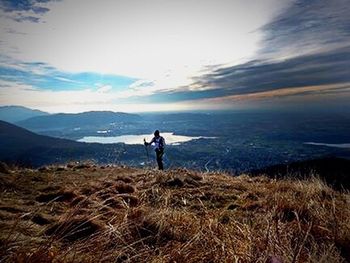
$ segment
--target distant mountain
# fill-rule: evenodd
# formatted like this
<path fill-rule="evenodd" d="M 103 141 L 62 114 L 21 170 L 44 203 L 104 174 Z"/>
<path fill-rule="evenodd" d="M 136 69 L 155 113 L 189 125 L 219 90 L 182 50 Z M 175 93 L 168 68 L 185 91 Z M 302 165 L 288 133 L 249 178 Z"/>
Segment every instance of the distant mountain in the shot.
<path fill-rule="evenodd" d="M 35 117 L 22 121 L 15 123 L 19 126 L 27 129 L 36 131 L 45 130 L 55 130 L 71 128 L 77 128 L 95 126 L 108 124 L 112 123 L 129 122 L 137 121 L 141 119 L 140 115 L 126 113 L 106 111 L 89 111 L 91 112 L 86 112 L 74 114 L 61 113 L 44 116 Z"/>
<path fill-rule="evenodd" d="M 350 160 L 348 159 L 333 157 L 326 157 L 324 158 L 294 162 L 287 164 L 283 164 L 271 166 L 266 168 L 252 171 L 251 174 L 256 175 L 266 174 L 268 176 L 277 178 L 286 177 L 300 178 L 300 179 L 309 177 L 312 175 L 318 176 L 324 180 L 324 181 L 338 189 L 344 188 L 350 190 Z"/>
<path fill-rule="evenodd" d="M 212 114 L 206 113 L 196 113 L 187 112 L 183 113 L 161 113 L 151 114 L 147 113 L 143 115 L 146 120 L 166 121 L 182 121 L 180 122 L 189 121 L 200 121 L 207 120 L 213 118 Z"/>
<path fill-rule="evenodd" d="M 117 159 L 120 147 L 115 145 L 90 144 L 77 142 L 69 140 L 49 137 L 36 134 L 24 129 L 3 121 L 0 121 L 0 160 L 9 163 L 13 163 L 23 165 L 28 165 L 36 167 L 45 164 L 66 162 L 72 160 L 80 160 L 93 159 L 100 162 L 108 162 L 112 152 Z"/>
<path fill-rule="evenodd" d="M 39 110 L 35 110 L 28 108 L 20 106 L 4 106 L 0 107 L 0 120 L 1 120 L 12 123 L 18 122 L 29 118 L 40 116 L 48 115 L 48 113 Z"/>

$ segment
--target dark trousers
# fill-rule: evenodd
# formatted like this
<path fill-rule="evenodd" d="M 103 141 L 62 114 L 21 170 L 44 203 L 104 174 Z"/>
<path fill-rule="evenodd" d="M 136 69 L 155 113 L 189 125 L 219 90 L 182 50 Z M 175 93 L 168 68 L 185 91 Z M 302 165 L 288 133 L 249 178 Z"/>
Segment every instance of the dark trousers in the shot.
<path fill-rule="evenodd" d="M 164 153 L 164 150 L 162 149 L 157 149 L 155 150 L 156 154 L 156 158 L 158 166 L 159 171 L 160 170 L 163 170 L 163 162 L 162 158 Z"/>

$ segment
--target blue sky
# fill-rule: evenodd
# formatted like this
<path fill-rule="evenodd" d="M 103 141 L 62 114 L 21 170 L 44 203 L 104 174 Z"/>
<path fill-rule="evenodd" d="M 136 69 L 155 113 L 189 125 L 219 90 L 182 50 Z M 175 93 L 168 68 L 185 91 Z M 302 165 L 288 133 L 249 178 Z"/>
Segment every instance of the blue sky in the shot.
<path fill-rule="evenodd" d="M 227 109 L 269 101 L 273 103 L 322 103 L 340 100 L 343 104 L 350 100 L 350 6 L 347 0 L 322 1 L 318 0 L 303 1 L 299 0 L 234 1 L 156 0 L 115 1 L 69 0 L 53 1 L 47 0 L 15 1 L 1 0 L 0 8 L 0 105 L 20 105 L 52 112 L 77 112 L 91 110 L 148 111 L 215 109 Z"/>
<path fill-rule="evenodd" d="M 97 90 L 104 86 L 109 86 L 117 90 L 124 90 L 138 79 L 128 77 L 115 75 L 92 72 L 71 73 L 67 72 L 59 71 L 42 63 L 21 63 L 22 68 L 15 68 L 3 66 L 0 67 L 0 73 L 2 80 L 13 82 L 18 82 L 25 83 L 43 90 L 54 90 L 58 91 L 69 90 L 80 90 L 89 87 L 93 87 Z"/>

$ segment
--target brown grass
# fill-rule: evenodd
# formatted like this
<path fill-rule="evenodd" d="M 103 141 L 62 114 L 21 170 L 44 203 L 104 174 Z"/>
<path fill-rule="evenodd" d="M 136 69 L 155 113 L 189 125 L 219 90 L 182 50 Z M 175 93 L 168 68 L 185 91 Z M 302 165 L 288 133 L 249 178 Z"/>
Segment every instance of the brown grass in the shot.
<path fill-rule="evenodd" d="M 18 169 L 6 174 L 1 174 L 0 213 L 0 262 L 211 262 L 350 262 L 350 193 L 334 191 L 318 179 L 313 177 L 307 180 L 276 180 L 263 177 L 250 177 L 245 175 L 234 177 L 219 173 L 201 174 L 184 169 L 173 170 L 165 172 L 108 166 L 103 169 L 90 165 L 78 168 L 76 164 L 65 166 L 63 170 L 52 167 L 38 171 Z"/>
<path fill-rule="evenodd" d="M 117 182 L 114 186 L 114 187 L 117 192 L 118 193 L 122 194 L 127 193 L 134 193 L 135 191 L 135 187 L 129 184 L 127 184 L 123 182 Z"/>
<path fill-rule="evenodd" d="M 10 169 L 6 163 L 0 162 L 0 173 L 7 174 L 9 174 L 11 172 Z"/>
<path fill-rule="evenodd" d="M 102 230 L 102 226 L 98 223 L 88 218 L 81 217 L 83 218 L 70 218 L 62 222 L 56 223 L 48 228 L 45 232 L 46 235 L 52 236 L 56 239 L 62 239 L 66 241 L 75 241 L 83 239 L 87 239 L 97 232 Z"/>
<path fill-rule="evenodd" d="M 70 201 L 76 197 L 76 195 L 74 192 L 70 191 L 57 191 L 59 192 L 41 194 L 37 196 L 35 200 L 39 202 L 46 203 L 55 201 L 57 202 L 61 202 Z"/>

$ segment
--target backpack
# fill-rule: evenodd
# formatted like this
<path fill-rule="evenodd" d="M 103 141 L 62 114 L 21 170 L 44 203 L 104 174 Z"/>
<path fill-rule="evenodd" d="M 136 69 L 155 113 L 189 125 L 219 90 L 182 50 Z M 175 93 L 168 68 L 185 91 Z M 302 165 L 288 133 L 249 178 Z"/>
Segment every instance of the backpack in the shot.
<path fill-rule="evenodd" d="M 161 136 L 158 137 L 160 138 L 155 138 L 156 147 L 162 150 L 163 148 L 164 150 L 165 142 L 165 141 L 163 137 Z"/>

